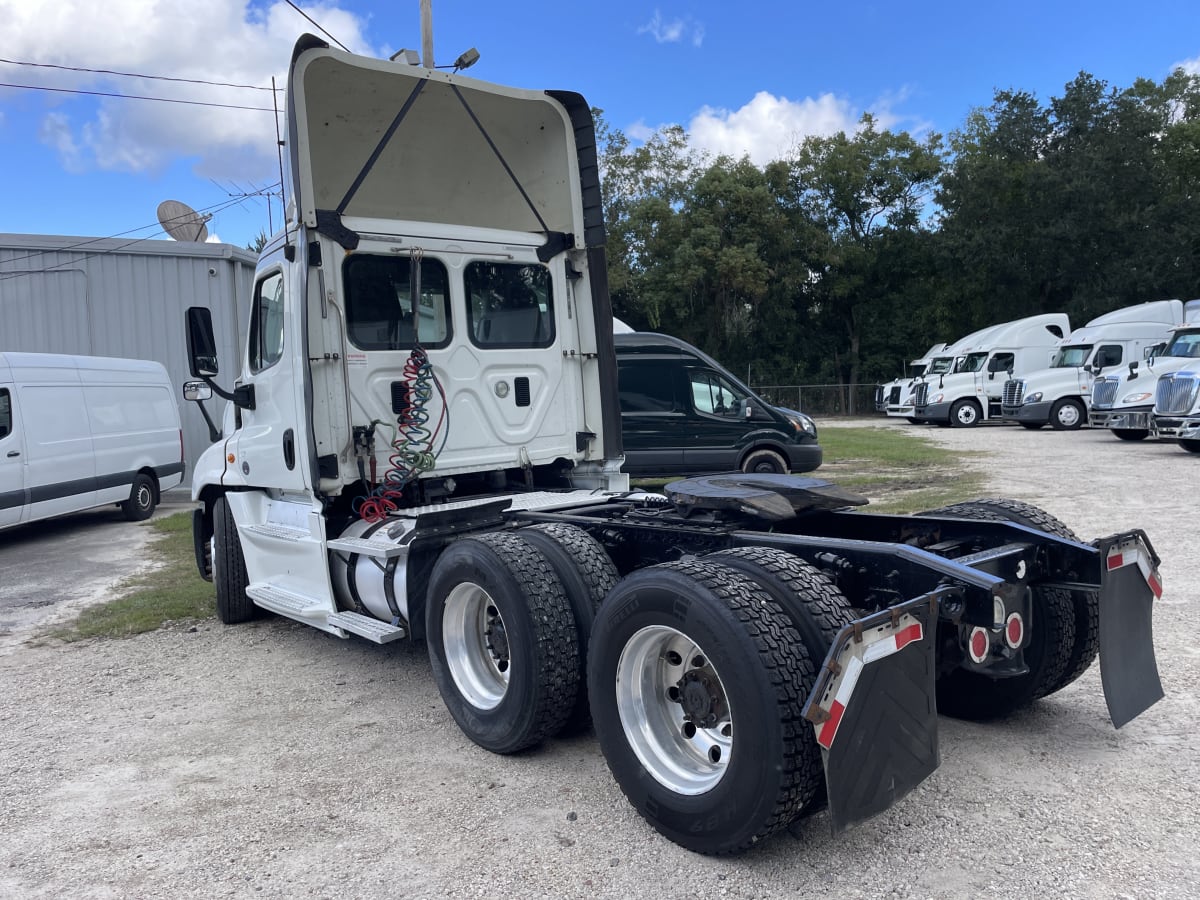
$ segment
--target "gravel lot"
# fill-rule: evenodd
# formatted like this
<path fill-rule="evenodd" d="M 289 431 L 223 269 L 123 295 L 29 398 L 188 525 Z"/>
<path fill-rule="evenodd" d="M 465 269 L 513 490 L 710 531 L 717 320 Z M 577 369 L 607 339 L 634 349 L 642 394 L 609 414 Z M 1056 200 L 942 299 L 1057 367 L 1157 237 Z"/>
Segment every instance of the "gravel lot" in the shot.
<path fill-rule="evenodd" d="M 1195 513 L 1187 513 L 1200 461 L 1169 444 L 1123 444 L 1104 432 L 1064 433 L 984 426 L 968 430 L 921 428 L 918 432 L 954 448 L 988 451 L 975 459 L 988 473 L 987 494 L 1036 502 L 1088 539 L 1126 527 L 1144 526 L 1162 557 L 1166 592 L 1156 611 L 1156 647 L 1167 698 L 1118 733 L 1107 721 L 1097 666 L 1064 691 L 1005 723 L 984 726 L 941 719 L 942 766 L 933 777 L 891 811 L 834 840 L 822 815 L 733 860 L 698 857 L 662 839 L 625 803 L 591 737 L 552 742 L 533 752 L 503 759 L 478 749 L 461 734 L 441 704 L 422 649 L 339 640 L 280 618 L 227 628 L 213 621 L 125 640 L 18 649 L 0 659 L 0 897 L 798 897 L 1087 897 L 1190 898 L 1200 895 L 1200 725 Z"/>

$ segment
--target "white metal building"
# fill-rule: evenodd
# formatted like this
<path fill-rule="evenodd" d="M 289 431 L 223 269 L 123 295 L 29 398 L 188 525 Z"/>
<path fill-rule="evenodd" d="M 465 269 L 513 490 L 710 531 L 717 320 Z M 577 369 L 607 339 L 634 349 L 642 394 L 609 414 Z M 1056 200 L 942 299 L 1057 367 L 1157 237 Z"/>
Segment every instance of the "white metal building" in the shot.
<path fill-rule="evenodd" d="M 188 379 L 184 312 L 188 306 L 208 306 L 212 313 L 223 370 L 218 383 L 230 388 L 238 370 L 242 334 L 248 315 L 256 256 L 250 251 L 227 244 L 16 234 L 0 234 L 0 351 L 67 353 L 155 360 L 167 367 L 181 407 L 186 461 L 185 483 L 190 483 L 191 465 L 210 441 L 206 425 L 193 405 L 181 400 L 181 385 Z M 210 412 L 218 419 L 224 400 L 209 404 Z"/>

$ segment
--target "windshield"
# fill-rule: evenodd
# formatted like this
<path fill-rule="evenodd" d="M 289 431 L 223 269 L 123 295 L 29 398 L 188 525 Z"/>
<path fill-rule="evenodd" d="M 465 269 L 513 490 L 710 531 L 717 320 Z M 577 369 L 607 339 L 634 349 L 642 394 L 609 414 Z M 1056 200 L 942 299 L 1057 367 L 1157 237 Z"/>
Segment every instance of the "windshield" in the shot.
<path fill-rule="evenodd" d="M 981 371 L 989 355 L 988 351 L 980 353 L 973 353 L 968 355 L 963 366 L 959 371 L 968 372 L 977 372 Z"/>
<path fill-rule="evenodd" d="M 1051 364 L 1051 368 L 1070 367 L 1081 367 L 1085 364 L 1094 345 L 1074 345 L 1061 348 L 1056 354 Z"/>
<path fill-rule="evenodd" d="M 1200 358 L 1200 330 L 1195 331 L 1181 332 L 1175 334 L 1162 355 L 1169 357 L 1192 358 Z"/>
<path fill-rule="evenodd" d="M 927 373 L 931 375 L 936 375 L 949 373 L 953 364 L 953 357 L 940 357 L 934 359 L 930 364 L 928 368 Z"/>

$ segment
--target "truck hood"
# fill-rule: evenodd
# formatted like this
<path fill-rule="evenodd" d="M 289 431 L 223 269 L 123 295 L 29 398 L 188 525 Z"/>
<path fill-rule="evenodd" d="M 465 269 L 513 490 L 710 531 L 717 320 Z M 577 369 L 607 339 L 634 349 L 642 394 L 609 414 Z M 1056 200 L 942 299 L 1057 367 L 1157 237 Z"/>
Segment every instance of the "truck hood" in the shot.
<path fill-rule="evenodd" d="M 1025 385 L 1025 393 L 1053 391 L 1057 390 L 1090 392 L 1091 386 L 1096 376 L 1088 373 L 1081 367 L 1070 366 L 1046 369 L 1035 371 L 1024 377 L 1014 374 L 1014 379 L 1023 381 Z"/>
<path fill-rule="evenodd" d="M 297 41 L 289 74 L 288 107 L 289 192 L 301 223 L 337 238 L 344 219 L 396 220 L 569 236 L 568 245 L 584 246 L 584 224 L 574 210 L 580 209 L 577 147 L 568 104 L 575 95 L 508 88 L 440 71 L 340 52 L 309 34 Z"/>

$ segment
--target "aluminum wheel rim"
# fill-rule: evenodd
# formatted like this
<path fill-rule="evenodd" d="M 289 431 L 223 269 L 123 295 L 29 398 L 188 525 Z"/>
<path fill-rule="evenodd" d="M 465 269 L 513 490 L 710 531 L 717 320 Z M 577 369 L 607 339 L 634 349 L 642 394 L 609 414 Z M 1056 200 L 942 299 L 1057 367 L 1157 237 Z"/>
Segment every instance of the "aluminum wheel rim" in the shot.
<path fill-rule="evenodd" d="M 1072 404 L 1066 404 L 1058 411 L 1058 419 L 1060 424 L 1068 428 L 1073 427 L 1080 422 L 1079 408 Z"/>
<path fill-rule="evenodd" d="M 667 626 L 649 626 L 636 632 L 624 646 L 616 671 L 616 692 L 618 711 L 627 742 L 647 772 L 661 785 L 678 794 L 697 795 L 714 788 L 726 773 L 732 757 L 732 724 L 727 695 L 716 670 L 700 647 L 683 633 Z M 716 721 L 708 726 L 688 716 L 678 695 L 682 686 L 691 687 L 694 693 L 704 692 L 712 703 Z"/>
<path fill-rule="evenodd" d="M 507 692 L 511 666 L 506 639 L 500 640 L 506 633 L 502 617 L 488 592 L 474 583 L 465 582 L 456 586 L 447 596 L 442 616 L 443 640 L 447 666 L 460 694 L 475 708 L 490 710 L 499 705 Z"/>

